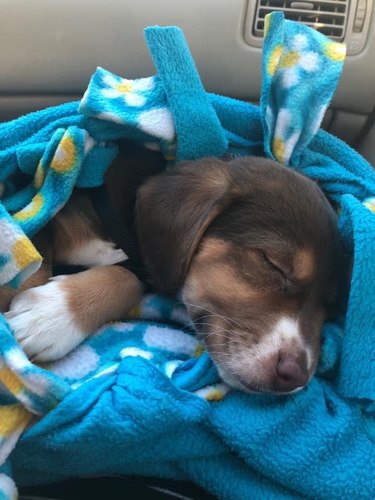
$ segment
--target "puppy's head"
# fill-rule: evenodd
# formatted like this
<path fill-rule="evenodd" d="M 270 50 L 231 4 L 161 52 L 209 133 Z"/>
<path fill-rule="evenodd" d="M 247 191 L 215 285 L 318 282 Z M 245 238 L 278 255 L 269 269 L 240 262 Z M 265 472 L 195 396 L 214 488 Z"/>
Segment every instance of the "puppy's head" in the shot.
<path fill-rule="evenodd" d="M 334 212 L 318 186 L 306 177 L 266 159 L 247 157 L 226 162 L 214 159 L 181 164 L 171 170 L 149 180 L 139 191 L 137 201 L 137 225 L 141 250 L 155 288 L 168 293 L 181 292 L 198 334 L 204 341 L 223 379 L 232 386 L 253 392 L 287 393 L 304 386 L 314 373 L 318 361 L 321 329 L 327 305 L 334 297 L 340 258 L 340 245 Z"/>

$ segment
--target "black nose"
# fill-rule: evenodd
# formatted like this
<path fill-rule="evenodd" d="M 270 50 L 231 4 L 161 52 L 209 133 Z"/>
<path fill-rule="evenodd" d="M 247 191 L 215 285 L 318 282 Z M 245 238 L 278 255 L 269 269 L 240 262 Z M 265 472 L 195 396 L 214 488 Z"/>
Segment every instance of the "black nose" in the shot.
<path fill-rule="evenodd" d="M 286 356 L 280 358 L 276 367 L 276 376 L 274 382 L 274 386 L 277 391 L 285 392 L 289 392 L 300 387 L 303 387 L 308 381 L 308 374 L 305 368 L 304 363 L 290 356 Z"/>

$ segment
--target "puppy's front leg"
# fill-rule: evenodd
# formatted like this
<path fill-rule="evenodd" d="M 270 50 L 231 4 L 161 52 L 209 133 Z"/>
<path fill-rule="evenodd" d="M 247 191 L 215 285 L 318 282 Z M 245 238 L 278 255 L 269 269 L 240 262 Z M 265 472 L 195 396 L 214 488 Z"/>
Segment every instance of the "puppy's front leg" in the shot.
<path fill-rule="evenodd" d="M 133 273 L 119 266 L 104 266 L 95 268 L 79 273 L 66 276 L 58 276 L 45 285 L 27 290 L 16 297 L 11 304 L 7 318 L 17 340 L 31 359 L 37 361 L 51 361 L 60 358 L 73 349 L 88 336 L 109 321 L 123 319 L 140 300 L 142 292 L 142 285 Z"/>

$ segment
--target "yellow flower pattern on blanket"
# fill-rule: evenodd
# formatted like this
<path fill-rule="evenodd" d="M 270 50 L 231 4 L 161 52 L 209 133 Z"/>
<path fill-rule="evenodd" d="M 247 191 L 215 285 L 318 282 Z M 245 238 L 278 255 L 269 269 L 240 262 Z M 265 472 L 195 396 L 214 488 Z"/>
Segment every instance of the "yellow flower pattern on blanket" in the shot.
<path fill-rule="evenodd" d="M 47 147 L 37 166 L 32 186 L 34 194 L 31 200 L 11 216 L 0 202 L 0 258 L 2 266 L 0 277 L 0 286 L 9 283 L 16 287 L 37 270 L 41 266 L 42 258 L 29 239 L 61 209 L 69 198 L 74 187 L 85 156 L 85 147 L 88 135 L 85 130 L 73 126 L 66 129 L 59 129 L 53 134 Z M 70 389 L 68 385 L 56 380 L 47 372 L 33 365 L 15 342 L 4 317 L 0 315 L 0 324 L 2 340 L 0 347 L 1 366 L 0 371 L 0 386 L 6 389 L 7 400 L 0 405 L 0 449 L 10 451 L 35 414 L 43 414 L 53 408 Z M 11 481 L 5 475 L 5 481 Z"/>
<path fill-rule="evenodd" d="M 17 222 L 23 222 L 31 219 L 36 217 L 41 211 L 45 203 L 44 198 L 42 193 L 37 193 L 29 204 L 25 208 L 13 215 L 13 219 Z"/>
<path fill-rule="evenodd" d="M 3 438 L 7 438 L 17 431 L 24 430 L 29 423 L 33 415 L 25 409 L 22 405 L 18 404 L 13 404 L 15 405 L 3 406 L 0 407 L 0 434 Z"/>
<path fill-rule="evenodd" d="M 304 149 L 312 139 L 318 130 L 332 95 L 332 82 L 339 78 L 346 52 L 345 45 L 331 41 L 318 32 L 300 24 L 285 20 L 281 12 L 275 12 L 266 16 L 265 21 L 266 36 L 263 49 L 264 55 L 264 84 L 262 94 L 262 101 L 267 102 L 265 117 L 265 142 L 267 153 L 282 163 L 288 165 L 293 155 L 302 154 Z"/>
<path fill-rule="evenodd" d="M 0 230 L 4 237 L 0 243 L 0 257 L 3 256 L 2 269 L 0 276 L 0 286 L 10 282 L 14 286 L 18 286 L 41 266 L 42 258 L 29 239 L 42 227 L 62 208 L 69 198 L 74 187 L 85 156 L 85 146 L 89 136 L 85 130 L 73 126 L 66 129 L 58 129 L 53 135 L 35 171 L 33 186 L 35 193 L 31 200 L 21 209 L 14 213 L 11 217 L 0 204 Z"/>
<path fill-rule="evenodd" d="M 56 172 L 63 174 L 70 172 L 75 167 L 77 155 L 77 149 L 73 137 L 69 135 L 64 135 L 60 143 L 57 148 L 54 156 L 51 162 L 51 169 Z"/>

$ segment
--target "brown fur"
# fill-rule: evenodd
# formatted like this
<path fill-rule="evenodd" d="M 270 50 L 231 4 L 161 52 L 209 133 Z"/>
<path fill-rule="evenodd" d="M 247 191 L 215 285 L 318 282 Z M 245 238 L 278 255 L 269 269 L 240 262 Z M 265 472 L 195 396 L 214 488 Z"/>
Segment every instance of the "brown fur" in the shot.
<path fill-rule="evenodd" d="M 334 212 L 316 184 L 308 179 L 269 160 L 257 158 L 243 158 L 227 162 L 211 159 L 183 165 L 150 180 L 140 188 L 137 203 L 137 228 L 145 262 L 155 286 L 165 292 L 173 294 L 182 289 L 184 300 L 194 321 L 198 334 L 205 340 L 213 358 L 233 384 L 253 390 L 289 390 L 294 384 L 284 380 L 280 383 L 277 371 L 278 366 L 288 365 L 294 382 L 306 383 L 316 368 L 319 354 L 320 330 L 325 315 L 326 303 L 332 299 L 332 291 L 339 271 L 341 250 Z M 308 355 L 291 340 L 285 340 L 277 352 L 253 363 L 262 374 L 260 382 L 249 367 L 249 373 L 239 376 L 240 368 L 229 374 L 223 370 L 242 352 L 248 352 L 249 360 L 255 351 L 254 346 L 264 344 L 280 318 L 288 318 L 298 324 L 304 344 L 311 353 L 312 361 L 308 367 Z"/>
<path fill-rule="evenodd" d="M 85 244 L 90 240 L 98 238 L 105 240 L 106 236 L 105 230 L 101 222 L 93 209 L 89 195 L 83 191 L 75 191 L 66 206 L 56 215 L 51 225 L 53 231 L 52 246 L 53 257 L 55 262 L 61 264 L 69 264 L 73 255 Z"/>
<path fill-rule="evenodd" d="M 105 266 L 94 268 L 80 273 L 71 275 L 68 280 L 62 280 L 61 285 L 62 290 L 67 293 L 69 308 L 81 330 L 86 334 L 90 334 L 108 322 L 122 319 L 140 302 L 143 289 L 141 284 L 134 274 L 124 268 L 117 266 Z M 115 300 L 119 296 L 122 300 Z"/>
<path fill-rule="evenodd" d="M 319 354 L 320 330 L 325 314 L 326 301 L 331 300 L 340 264 L 340 246 L 334 212 L 315 183 L 269 160 L 248 157 L 226 162 L 214 158 L 180 164 L 161 174 L 164 164 L 160 155 L 127 145 L 124 157 L 114 163 L 107 173 L 106 182 L 113 202 L 125 223 L 131 223 L 133 201 L 137 191 L 135 222 L 142 255 L 152 284 L 159 292 L 174 294 L 180 290 L 199 334 L 205 342 L 225 380 L 241 389 L 286 392 L 306 383 L 315 370 Z M 132 273 L 117 266 L 103 266 L 67 277 L 61 285 L 68 298 L 69 308 L 83 331 L 90 333 L 106 322 L 123 318 L 140 298 L 142 287 Z M 49 272 L 50 261 L 68 263 L 79 247 L 89 239 L 108 239 L 86 192 L 77 192 L 68 204 L 51 223 L 50 258 L 46 264 Z M 312 356 L 311 367 L 306 353 L 295 339 L 280 336 L 280 347 L 261 356 L 257 352 L 277 326 L 279 318 L 290 318 L 298 323 L 303 341 Z M 143 177 L 159 173 L 144 182 Z"/>

